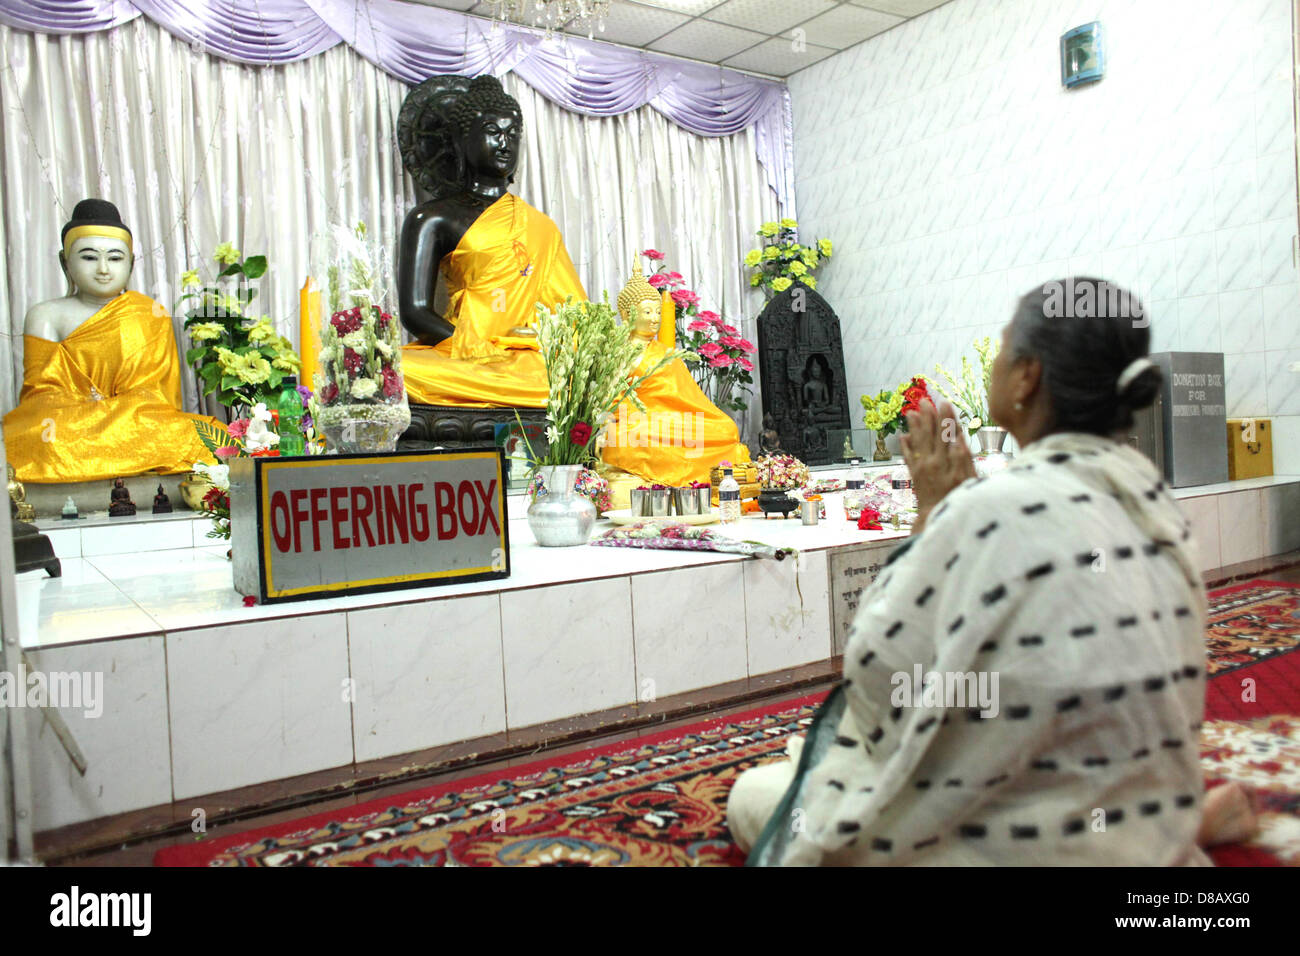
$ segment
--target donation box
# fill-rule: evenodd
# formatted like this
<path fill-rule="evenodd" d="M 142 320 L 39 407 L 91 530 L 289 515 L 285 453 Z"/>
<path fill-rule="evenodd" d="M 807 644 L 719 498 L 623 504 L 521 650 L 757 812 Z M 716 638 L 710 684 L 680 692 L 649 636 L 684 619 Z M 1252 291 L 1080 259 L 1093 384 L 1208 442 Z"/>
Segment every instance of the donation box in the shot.
<path fill-rule="evenodd" d="M 230 463 L 231 540 L 235 590 L 266 603 L 509 577 L 509 563 L 503 455 L 499 449 L 459 449 L 279 458 L 235 458 Z"/>
<path fill-rule="evenodd" d="M 1224 355 L 1220 353 L 1167 352 L 1150 354 L 1150 358 L 1164 372 L 1160 403 L 1163 416 L 1163 461 L 1165 477 L 1171 487 L 1177 488 L 1229 481 L 1227 449 L 1224 440 L 1226 405 L 1224 381 Z"/>

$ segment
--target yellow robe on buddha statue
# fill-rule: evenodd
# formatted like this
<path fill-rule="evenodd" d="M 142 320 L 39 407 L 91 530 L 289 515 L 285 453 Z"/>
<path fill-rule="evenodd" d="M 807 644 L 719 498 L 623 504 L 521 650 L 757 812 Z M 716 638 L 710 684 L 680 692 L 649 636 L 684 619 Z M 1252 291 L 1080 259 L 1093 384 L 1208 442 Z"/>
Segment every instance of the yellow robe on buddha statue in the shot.
<path fill-rule="evenodd" d="M 170 318 L 156 302 L 141 293 L 126 291 L 93 314 L 61 342 L 24 335 L 24 382 L 17 407 L 3 417 L 7 455 L 21 481 L 41 483 L 94 481 L 149 473 L 174 474 L 191 471 L 194 462 L 215 462 L 198 437 L 192 422 L 198 417 L 181 412 L 180 369 Z"/>
<path fill-rule="evenodd" d="M 509 337 L 510 329 L 531 323 L 537 303 L 553 308 L 571 296 L 582 302 L 587 298 L 554 221 L 509 192 L 486 208 L 440 265 L 450 295 L 445 316 L 455 329 L 452 336 L 435 346 L 412 344 L 402 347 L 403 374 L 410 399 L 417 403 L 474 407 L 545 407 L 548 394 L 546 373 L 535 339 Z"/>
<path fill-rule="evenodd" d="M 738 427 L 732 419 L 714 405 L 701 390 L 683 361 L 675 359 L 640 385 L 636 393 L 647 409 L 643 414 L 630 401 L 621 404 L 613 420 L 608 423 L 602 457 L 606 463 L 654 483 L 680 487 L 694 481 L 709 481 L 709 471 L 723 461 L 738 463 L 750 461 L 749 449 L 740 442 Z M 659 360 L 669 349 L 661 341 L 649 341 L 636 375 Z"/>

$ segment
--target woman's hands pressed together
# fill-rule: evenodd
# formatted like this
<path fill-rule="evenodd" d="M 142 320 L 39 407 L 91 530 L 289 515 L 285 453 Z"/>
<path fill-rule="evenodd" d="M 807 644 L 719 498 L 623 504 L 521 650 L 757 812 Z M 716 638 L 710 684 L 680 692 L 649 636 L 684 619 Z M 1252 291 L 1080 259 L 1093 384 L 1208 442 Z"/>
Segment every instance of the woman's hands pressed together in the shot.
<path fill-rule="evenodd" d="M 903 457 L 909 470 L 918 505 L 918 518 L 913 527 L 913 535 L 921 531 L 931 510 L 951 491 L 968 479 L 976 476 L 973 460 L 965 442 L 964 432 L 953 405 L 945 400 L 936 405 L 923 401 L 917 410 L 906 415 L 908 430 L 900 439 Z"/>

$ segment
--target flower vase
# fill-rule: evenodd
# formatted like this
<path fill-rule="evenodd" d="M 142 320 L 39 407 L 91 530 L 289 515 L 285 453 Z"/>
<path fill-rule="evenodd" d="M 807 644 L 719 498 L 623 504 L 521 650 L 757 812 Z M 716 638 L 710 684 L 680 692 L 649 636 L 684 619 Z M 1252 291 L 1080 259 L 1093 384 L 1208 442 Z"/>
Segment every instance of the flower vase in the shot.
<path fill-rule="evenodd" d="M 886 444 L 886 436 L 877 433 L 873 457 L 873 461 L 890 461 L 892 456 Z"/>
<path fill-rule="evenodd" d="M 570 547 L 586 544 L 591 535 L 597 515 L 597 508 L 589 498 L 575 492 L 575 483 L 583 469 L 583 464 L 542 466 L 538 470 L 542 477 L 544 491 L 538 493 L 527 511 L 528 524 L 538 544 L 543 547 Z"/>
<path fill-rule="evenodd" d="M 976 461 L 977 473 L 982 476 L 1006 468 L 1010 458 L 1002 449 L 1008 433 L 1004 428 L 993 426 L 985 426 L 977 430 L 976 435 L 979 445 L 979 451 Z"/>

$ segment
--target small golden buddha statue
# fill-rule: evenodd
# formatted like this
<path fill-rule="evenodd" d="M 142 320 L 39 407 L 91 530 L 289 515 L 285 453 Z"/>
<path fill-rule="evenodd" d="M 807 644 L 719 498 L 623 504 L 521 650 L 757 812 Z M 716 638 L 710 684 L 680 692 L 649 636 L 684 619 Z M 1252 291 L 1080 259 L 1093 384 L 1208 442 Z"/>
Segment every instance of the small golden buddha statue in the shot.
<path fill-rule="evenodd" d="M 19 521 L 31 522 L 35 520 L 34 507 L 26 501 L 24 485 L 17 479 L 13 463 L 6 463 L 8 483 L 8 490 L 9 496 L 16 506 L 16 516 Z"/>
<path fill-rule="evenodd" d="M 704 394 L 684 362 L 679 359 L 670 362 L 640 385 L 636 394 L 645 406 L 645 413 L 625 401 L 607 427 L 602 456 L 607 465 L 652 482 L 679 487 L 694 481 L 709 481 L 709 471 L 721 461 L 749 462 L 749 450 L 740 442 L 737 425 Z M 615 301 L 622 321 L 632 324 L 633 336 L 644 343 L 644 353 L 636 375 L 657 363 L 671 349 L 660 337 L 663 298 L 644 276 L 638 261 L 629 280 Z"/>

